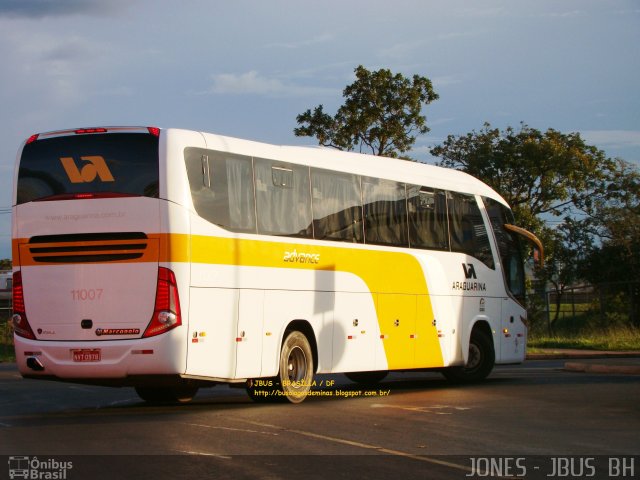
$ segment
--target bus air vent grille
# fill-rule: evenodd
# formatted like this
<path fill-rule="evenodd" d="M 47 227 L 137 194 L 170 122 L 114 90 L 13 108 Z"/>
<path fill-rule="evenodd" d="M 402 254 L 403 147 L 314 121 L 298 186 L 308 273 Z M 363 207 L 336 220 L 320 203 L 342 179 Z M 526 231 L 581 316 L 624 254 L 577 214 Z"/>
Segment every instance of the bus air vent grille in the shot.
<path fill-rule="evenodd" d="M 86 263 L 119 262 L 138 259 L 142 258 L 148 245 L 148 236 L 141 232 L 109 232 L 107 233 L 87 233 L 37 236 L 31 237 L 28 244 L 29 251 L 35 263 Z"/>

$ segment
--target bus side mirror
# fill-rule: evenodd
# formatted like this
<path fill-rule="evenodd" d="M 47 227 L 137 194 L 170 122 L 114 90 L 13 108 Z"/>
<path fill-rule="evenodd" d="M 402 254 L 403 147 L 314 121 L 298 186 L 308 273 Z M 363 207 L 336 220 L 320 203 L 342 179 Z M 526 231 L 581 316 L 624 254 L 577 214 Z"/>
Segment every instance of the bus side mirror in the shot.
<path fill-rule="evenodd" d="M 522 237 L 530 243 L 531 243 L 534 249 L 534 262 L 540 267 L 544 267 L 544 248 L 541 241 L 532 233 L 522 228 L 509 224 L 504 224 L 504 228 L 509 231 L 514 233 Z"/>

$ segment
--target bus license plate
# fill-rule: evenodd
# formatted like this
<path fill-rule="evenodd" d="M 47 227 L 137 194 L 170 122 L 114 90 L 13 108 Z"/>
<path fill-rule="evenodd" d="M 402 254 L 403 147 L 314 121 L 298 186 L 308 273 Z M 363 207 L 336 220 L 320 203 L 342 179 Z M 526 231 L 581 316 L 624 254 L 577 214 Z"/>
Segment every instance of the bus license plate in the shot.
<path fill-rule="evenodd" d="M 72 350 L 73 362 L 97 362 L 101 361 L 101 349 L 76 349 Z"/>

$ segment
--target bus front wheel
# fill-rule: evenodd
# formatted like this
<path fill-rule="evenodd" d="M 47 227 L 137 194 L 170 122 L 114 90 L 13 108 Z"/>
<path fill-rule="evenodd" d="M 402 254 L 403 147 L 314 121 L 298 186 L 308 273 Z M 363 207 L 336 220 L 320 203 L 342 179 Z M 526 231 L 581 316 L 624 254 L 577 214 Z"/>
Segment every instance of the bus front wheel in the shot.
<path fill-rule="evenodd" d="M 449 380 L 454 382 L 463 383 L 477 382 L 485 379 L 491 372 L 495 363 L 495 352 L 491 338 L 481 330 L 473 330 L 470 340 L 468 359 L 467 364 L 462 367 L 450 367 L 443 370 L 443 375 Z"/>

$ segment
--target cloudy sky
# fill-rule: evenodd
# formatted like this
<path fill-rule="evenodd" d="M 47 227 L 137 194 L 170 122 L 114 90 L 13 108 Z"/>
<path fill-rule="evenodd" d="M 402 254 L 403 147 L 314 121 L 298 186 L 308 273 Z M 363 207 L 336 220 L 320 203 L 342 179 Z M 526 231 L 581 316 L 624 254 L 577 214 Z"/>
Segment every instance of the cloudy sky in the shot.
<path fill-rule="evenodd" d="M 640 16 L 640 2 L 629 0 L 443 1 L 429 0 L 181 0 L 0 0 L 0 258 L 10 257 L 10 214 L 13 166 L 19 144 L 32 133 L 74 127 L 108 125 L 147 125 L 196 129 L 279 144 L 313 144 L 312 139 L 293 136 L 296 115 L 321 103 L 331 113 L 342 103 L 342 89 L 354 80 L 353 70 L 360 64 L 371 70 L 387 68 L 408 76 L 419 74 L 430 78 L 441 98 L 424 109 L 431 132 L 418 140 L 412 156 L 432 163 L 427 150 L 450 134 L 461 134 L 480 129 L 485 120 L 500 128 L 524 122 L 535 128 L 577 132 L 612 157 L 620 157 L 640 165 Z"/>

